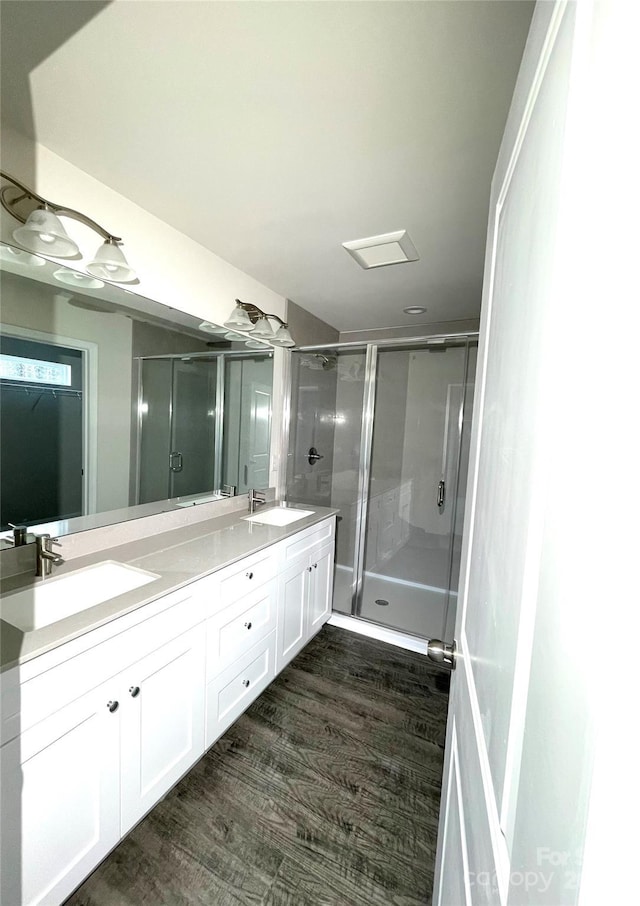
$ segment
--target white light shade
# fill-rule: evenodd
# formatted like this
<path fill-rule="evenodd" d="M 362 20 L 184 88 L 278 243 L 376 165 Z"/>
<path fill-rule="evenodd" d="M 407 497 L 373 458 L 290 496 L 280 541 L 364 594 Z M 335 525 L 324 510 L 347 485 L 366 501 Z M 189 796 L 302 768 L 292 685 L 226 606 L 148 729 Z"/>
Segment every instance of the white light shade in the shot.
<path fill-rule="evenodd" d="M 70 238 L 60 220 L 52 211 L 43 208 L 32 211 L 24 225 L 16 229 L 13 233 L 14 239 L 24 248 L 30 251 L 40 253 L 59 258 L 73 257 L 79 254 L 79 249 L 75 242 Z"/>
<path fill-rule="evenodd" d="M 5 245 L 0 245 L 0 258 L 12 262 L 17 262 L 31 267 L 44 266 L 47 262 L 42 258 L 11 246 Z"/>
<path fill-rule="evenodd" d="M 227 321 L 224 322 L 224 327 L 233 330 L 237 330 L 245 332 L 253 331 L 254 326 L 247 312 L 241 307 L 238 304 Z"/>
<path fill-rule="evenodd" d="M 264 315 L 258 318 L 252 333 L 252 338 L 256 338 L 268 340 L 272 340 L 274 336 L 274 332 L 268 320 Z"/>
<path fill-rule="evenodd" d="M 61 268 L 53 272 L 53 277 L 60 282 L 72 286 L 81 286 L 87 288 L 98 289 L 104 287 L 104 282 L 94 277 L 75 271 L 65 268 Z"/>
<path fill-rule="evenodd" d="M 295 346 L 295 342 L 292 337 L 287 327 L 283 325 L 277 331 L 271 340 L 271 344 L 284 347 L 291 347 Z"/>
<path fill-rule="evenodd" d="M 113 282 L 131 282 L 136 278 L 136 274 L 129 265 L 119 245 L 114 240 L 106 240 L 104 244 L 98 249 L 94 258 L 86 267 L 88 273 L 101 279 Z"/>

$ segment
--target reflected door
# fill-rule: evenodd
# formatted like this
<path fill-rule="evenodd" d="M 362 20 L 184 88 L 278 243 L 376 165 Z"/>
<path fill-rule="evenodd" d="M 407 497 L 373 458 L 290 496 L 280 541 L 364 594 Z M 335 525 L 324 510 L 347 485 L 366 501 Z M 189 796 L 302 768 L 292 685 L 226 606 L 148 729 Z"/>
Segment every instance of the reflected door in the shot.
<path fill-rule="evenodd" d="M 137 503 L 145 503 L 175 497 L 202 493 L 214 489 L 215 418 L 216 412 L 216 362 L 203 360 L 146 359 L 142 363 L 140 418 L 139 492 Z"/>

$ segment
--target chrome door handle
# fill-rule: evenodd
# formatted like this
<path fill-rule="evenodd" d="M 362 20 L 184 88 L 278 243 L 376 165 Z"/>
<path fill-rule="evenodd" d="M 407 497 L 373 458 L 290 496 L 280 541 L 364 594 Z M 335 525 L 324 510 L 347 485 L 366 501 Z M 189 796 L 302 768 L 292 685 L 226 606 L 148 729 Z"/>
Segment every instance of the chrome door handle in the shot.
<path fill-rule="evenodd" d="M 427 654 L 430 660 L 437 664 L 450 670 L 454 670 L 456 667 L 457 650 L 455 641 L 450 645 L 438 639 L 431 639 L 428 644 L 427 649 Z"/>
<path fill-rule="evenodd" d="M 437 499 L 436 503 L 437 503 L 438 508 L 443 508 L 445 504 L 445 480 L 440 480 L 438 484 Z"/>
<path fill-rule="evenodd" d="M 175 472 L 181 472 L 183 468 L 183 460 L 182 453 L 177 451 L 169 453 L 169 465 L 170 471 Z M 177 457 L 177 463 L 175 462 Z"/>

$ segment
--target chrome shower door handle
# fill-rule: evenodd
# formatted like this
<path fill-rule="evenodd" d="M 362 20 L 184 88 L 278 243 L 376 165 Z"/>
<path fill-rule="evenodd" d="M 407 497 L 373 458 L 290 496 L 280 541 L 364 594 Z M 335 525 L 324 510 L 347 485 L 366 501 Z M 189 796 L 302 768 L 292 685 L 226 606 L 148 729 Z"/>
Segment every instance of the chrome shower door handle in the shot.
<path fill-rule="evenodd" d="M 175 472 L 181 472 L 183 468 L 183 463 L 182 452 L 174 451 L 169 454 L 169 465 L 170 471 Z"/>
<path fill-rule="evenodd" d="M 436 502 L 438 508 L 443 508 L 445 504 L 445 480 L 440 480 L 438 484 L 437 498 Z"/>

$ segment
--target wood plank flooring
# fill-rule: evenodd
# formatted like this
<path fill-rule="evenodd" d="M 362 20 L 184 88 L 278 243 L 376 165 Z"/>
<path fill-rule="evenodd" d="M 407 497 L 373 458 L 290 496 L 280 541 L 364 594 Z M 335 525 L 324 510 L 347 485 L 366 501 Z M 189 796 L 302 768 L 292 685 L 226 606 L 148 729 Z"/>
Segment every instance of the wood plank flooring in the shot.
<path fill-rule="evenodd" d="M 67 906 L 339 906 L 425 906 L 431 899 L 448 694 L 441 673 L 423 657 L 327 625 L 236 723 L 113 852 L 67 902 Z"/>

